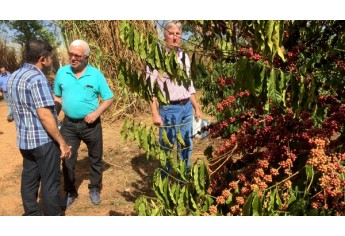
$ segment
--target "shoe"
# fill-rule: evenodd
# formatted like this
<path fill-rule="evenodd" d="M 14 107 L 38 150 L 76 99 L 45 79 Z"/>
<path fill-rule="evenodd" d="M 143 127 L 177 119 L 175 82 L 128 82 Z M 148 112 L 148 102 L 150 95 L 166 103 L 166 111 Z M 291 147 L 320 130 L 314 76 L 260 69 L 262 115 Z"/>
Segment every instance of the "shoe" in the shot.
<path fill-rule="evenodd" d="M 14 120 L 13 117 L 8 116 L 7 119 L 8 122 L 12 122 Z"/>
<path fill-rule="evenodd" d="M 78 194 L 76 193 L 67 193 L 66 199 L 65 200 L 66 208 L 69 208 L 72 204 L 78 197 Z"/>
<path fill-rule="evenodd" d="M 90 198 L 92 204 L 97 205 L 101 202 L 100 195 L 100 194 L 98 190 L 90 190 L 89 194 Z"/>

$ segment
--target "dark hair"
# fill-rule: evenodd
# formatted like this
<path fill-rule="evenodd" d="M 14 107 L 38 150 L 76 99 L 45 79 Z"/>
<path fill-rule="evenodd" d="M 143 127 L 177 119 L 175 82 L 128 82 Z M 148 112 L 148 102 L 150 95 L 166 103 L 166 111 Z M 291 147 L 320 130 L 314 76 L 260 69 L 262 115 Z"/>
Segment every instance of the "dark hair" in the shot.
<path fill-rule="evenodd" d="M 47 57 L 50 56 L 53 49 L 51 45 L 44 41 L 36 39 L 35 39 L 28 41 L 25 45 L 25 54 L 24 59 L 25 57 L 25 62 L 30 63 L 37 63 L 39 59 L 43 56 L 43 57 Z"/>

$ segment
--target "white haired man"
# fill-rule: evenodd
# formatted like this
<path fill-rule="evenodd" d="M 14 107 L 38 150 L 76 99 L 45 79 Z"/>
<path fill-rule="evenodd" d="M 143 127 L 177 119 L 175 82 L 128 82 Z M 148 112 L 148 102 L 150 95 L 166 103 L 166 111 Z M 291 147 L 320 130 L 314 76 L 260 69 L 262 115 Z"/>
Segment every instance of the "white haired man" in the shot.
<path fill-rule="evenodd" d="M 113 103 L 114 97 L 113 93 L 109 87 L 103 74 L 96 68 L 88 64 L 88 59 L 90 51 L 89 45 L 84 40 L 75 40 L 69 45 L 68 54 L 70 64 L 62 67 L 57 72 L 54 85 L 55 100 L 63 110 L 65 116 L 62 123 L 61 132 L 65 139 L 72 147 L 72 154 L 70 158 L 63 161 L 64 189 L 66 193 L 66 208 L 70 207 L 73 202 L 78 196 L 77 189 L 75 183 L 75 167 L 77 162 L 78 150 L 82 140 L 87 146 L 91 164 L 90 175 L 90 182 L 88 186 L 91 203 L 95 205 L 101 203 L 100 193 L 102 186 L 102 177 L 103 165 L 102 161 L 103 151 L 103 141 L 100 115 Z M 103 100 L 99 105 L 99 96 Z"/>

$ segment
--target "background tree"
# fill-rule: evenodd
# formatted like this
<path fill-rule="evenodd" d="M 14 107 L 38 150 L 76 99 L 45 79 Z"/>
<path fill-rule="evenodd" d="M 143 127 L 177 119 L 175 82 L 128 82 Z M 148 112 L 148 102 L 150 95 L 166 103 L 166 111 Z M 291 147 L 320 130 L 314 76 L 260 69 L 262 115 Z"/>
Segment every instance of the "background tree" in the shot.
<path fill-rule="evenodd" d="M 56 50 L 61 44 L 59 33 L 58 29 L 54 21 L 32 20 L 12 20 L 8 21 L 4 20 L 1 23 L 1 31 L 7 36 L 4 40 L 9 41 L 16 47 L 17 55 L 17 61 L 21 62 L 23 57 L 23 47 L 26 42 L 32 39 L 40 39 L 46 41 L 52 45 L 54 49 L 53 54 L 54 63 L 52 69 L 47 76 L 50 81 L 52 82 L 54 74 L 60 65 L 60 61 Z M 18 63 L 14 65 L 9 65 L 12 70 L 13 71 L 19 67 Z"/>
<path fill-rule="evenodd" d="M 32 39 L 41 39 L 46 41 L 51 44 L 54 48 L 58 47 L 61 43 L 58 36 L 56 31 L 56 27 L 54 21 L 30 20 L 11 20 L 9 21 L 3 21 L 1 22 L 7 26 L 7 33 L 8 35 L 10 30 L 12 33 L 12 41 L 20 45 L 24 45 L 28 41 Z"/>
<path fill-rule="evenodd" d="M 12 45 L 8 44 L 5 40 L 0 39 L 0 65 L 5 66 L 5 68 L 8 70 L 6 71 L 13 72 L 16 68 L 17 70 L 19 62 L 18 64 L 17 54 L 15 49 Z"/>

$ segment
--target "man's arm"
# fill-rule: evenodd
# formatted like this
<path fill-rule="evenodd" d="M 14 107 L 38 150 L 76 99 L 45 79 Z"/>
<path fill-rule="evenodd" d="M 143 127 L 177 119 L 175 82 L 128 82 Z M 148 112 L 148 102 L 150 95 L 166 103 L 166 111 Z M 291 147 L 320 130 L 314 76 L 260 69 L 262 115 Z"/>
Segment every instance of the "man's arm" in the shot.
<path fill-rule="evenodd" d="M 153 124 L 159 127 L 159 126 L 163 126 L 163 122 L 161 116 L 159 114 L 157 102 L 157 98 L 155 97 L 154 96 L 152 101 L 150 101 L 150 107 L 152 115 L 153 120 Z"/>
<path fill-rule="evenodd" d="M 104 100 L 96 110 L 89 114 L 84 118 L 84 121 L 87 123 L 92 123 L 99 118 L 101 114 L 113 103 L 114 99 L 115 98 L 109 98 L 111 99 Z"/>
<path fill-rule="evenodd" d="M 48 134 L 59 144 L 61 153 L 61 157 L 62 159 L 69 158 L 71 154 L 71 148 L 67 144 L 63 138 L 60 132 L 56 123 L 55 117 L 53 116 L 52 111 L 48 108 L 43 107 L 45 108 L 39 108 L 36 110 L 39 118 L 41 121 L 43 126 Z"/>
<path fill-rule="evenodd" d="M 197 119 L 203 118 L 202 117 L 202 113 L 200 109 L 199 105 L 195 96 L 195 94 L 192 94 L 190 97 L 191 102 L 193 107 L 195 111 L 195 115 Z"/>
<path fill-rule="evenodd" d="M 62 107 L 62 101 L 61 97 L 55 96 L 54 94 L 55 109 L 57 113 L 58 116 L 61 111 Z"/>

